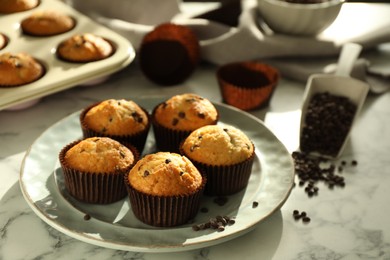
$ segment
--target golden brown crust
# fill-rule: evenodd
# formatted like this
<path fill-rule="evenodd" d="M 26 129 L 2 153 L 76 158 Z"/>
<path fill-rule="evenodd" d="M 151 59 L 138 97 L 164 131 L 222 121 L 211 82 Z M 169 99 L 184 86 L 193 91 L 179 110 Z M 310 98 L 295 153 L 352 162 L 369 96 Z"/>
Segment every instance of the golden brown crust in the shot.
<path fill-rule="evenodd" d="M 114 52 L 114 48 L 108 41 L 101 37 L 90 33 L 83 34 L 78 34 L 71 37 L 60 43 L 58 47 L 57 52 L 58 57 L 64 60 L 75 62 L 88 62 L 101 60 L 106 58 L 110 56 Z"/>
<path fill-rule="evenodd" d="M 183 143 L 182 148 L 185 155 L 192 160 L 209 165 L 230 165 L 239 163 L 244 161 L 253 155 L 254 151 L 254 147 L 250 139 L 240 130 L 231 126 L 211 125 L 202 127 L 192 132 Z"/>
<path fill-rule="evenodd" d="M 74 19 L 67 15 L 55 11 L 49 10 L 40 10 L 42 11 L 37 11 L 33 13 L 28 17 L 24 19 L 21 23 L 21 28 L 25 34 L 33 35 L 38 36 L 47 36 L 59 34 L 66 32 L 72 29 L 75 25 Z"/>
<path fill-rule="evenodd" d="M 209 100 L 198 95 L 189 93 L 179 95 L 175 95 L 160 105 L 155 109 L 154 118 L 160 125 L 170 129 L 183 130 L 187 131 L 196 129 L 202 126 L 216 123 L 218 119 L 218 114 L 217 110 Z"/>
<path fill-rule="evenodd" d="M 7 52 L 7 53 L 0 54 L 0 86 L 5 87 L 22 85 L 25 84 L 30 83 L 40 78 L 44 73 L 44 67 L 36 60 L 30 55 L 26 53 L 22 53 L 12 54 Z"/>
<path fill-rule="evenodd" d="M 102 137 L 91 137 L 81 141 L 66 152 L 64 159 L 69 167 L 82 172 L 93 173 L 111 173 L 113 174 L 122 171 L 130 166 L 134 162 L 135 158 L 134 154 L 125 146 L 110 138 Z"/>
<path fill-rule="evenodd" d="M 150 195 L 163 196 L 174 196 L 191 194 L 199 190 L 202 184 L 202 177 L 197 169 L 188 158 L 175 153 L 163 152 L 158 152 L 156 153 L 147 155 L 137 162 L 135 166 L 129 172 L 128 179 L 133 188 L 139 191 Z"/>
<path fill-rule="evenodd" d="M 132 135 L 145 130 L 148 126 L 148 116 L 138 104 L 131 100 L 119 99 L 109 99 L 103 101 L 97 105 L 88 110 L 83 120 L 84 124 L 96 132 L 100 132 L 109 135 Z"/>
<path fill-rule="evenodd" d="M 39 0 L 0 0 L 0 13 L 3 13 L 7 14 L 11 13 L 20 12 L 24 11 L 29 10 L 35 7 L 39 4 Z"/>

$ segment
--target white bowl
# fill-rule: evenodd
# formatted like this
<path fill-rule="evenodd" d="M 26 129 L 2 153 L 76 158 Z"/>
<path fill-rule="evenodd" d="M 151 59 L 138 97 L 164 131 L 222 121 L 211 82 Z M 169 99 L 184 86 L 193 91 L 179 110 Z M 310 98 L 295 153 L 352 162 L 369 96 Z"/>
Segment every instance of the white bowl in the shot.
<path fill-rule="evenodd" d="M 306 117 L 309 105 L 313 96 L 318 93 L 322 93 L 326 92 L 332 95 L 342 97 L 348 98 L 350 102 L 356 105 L 356 110 L 351 123 L 349 130 L 344 139 L 337 154 L 322 154 L 315 151 L 307 152 L 310 154 L 330 158 L 337 158 L 341 156 L 345 147 L 351 131 L 360 112 L 364 103 L 369 90 L 369 85 L 365 82 L 346 76 L 331 75 L 325 74 L 315 74 L 309 77 L 305 90 L 301 112 L 300 131 L 300 136 L 302 136 L 302 131 L 306 124 Z M 326 135 L 326 132 L 322 131 L 321 135 Z M 300 147 L 301 145 L 301 139 L 300 141 Z"/>
<path fill-rule="evenodd" d="M 275 32 L 296 35 L 304 35 L 308 36 L 313 35 L 317 35 L 331 25 L 337 17 L 344 1 L 345 0 L 330 0 L 325 2 L 308 4 L 295 3 L 291 3 L 280 0 L 258 0 L 258 7 L 261 16 L 265 23 Z"/>

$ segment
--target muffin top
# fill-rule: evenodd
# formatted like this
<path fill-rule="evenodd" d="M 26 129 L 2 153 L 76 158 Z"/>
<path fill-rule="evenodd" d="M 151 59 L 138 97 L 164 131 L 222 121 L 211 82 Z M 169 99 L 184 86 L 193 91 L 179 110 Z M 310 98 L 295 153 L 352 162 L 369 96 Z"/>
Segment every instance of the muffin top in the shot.
<path fill-rule="evenodd" d="M 81 141 L 72 147 L 66 152 L 64 160 L 66 161 L 70 168 L 83 172 L 98 173 L 115 173 L 122 172 L 128 168 L 135 160 L 134 154 L 125 146 L 110 138 L 104 137 L 91 137 Z"/>
<path fill-rule="evenodd" d="M 94 131 L 110 135 L 130 135 L 138 133 L 146 128 L 148 124 L 148 117 L 145 111 L 137 104 L 134 101 L 122 99 L 109 99 L 101 102 L 87 111 L 84 117 L 83 122 L 86 126 Z"/>
<path fill-rule="evenodd" d="M 128 179 L 133 188 L 139 191 L 150 195 L 163 196 L 189 195 L 198 190 L 202 183 L 202 177 L 197 169 L 188 158 L 175 153 L 165 152 L 158 152 L 147 155 L 137 162 L 135 166 L 129 171 Z"/>
<path fill-rule="evenodd" d="M 75 21 L 69 16 L 55 11 L 49 10 L 39 10 L 41 11 L 36 11 L 26 18 L 22 20 L 21 24 L 21 28 L 25 34 L 33 35 L 38 36 L 47 36 L 54 35 L 66 32 L 72 29 L 75 25 Z"/>
<path fill-rule="evenodd" d="M 184 141 L 182 147 L 183 152 L 189 158 L 201 163 L 212 165 L 230 165 L 242 162 L 249 158 L 254 152 L 254 147 L 250 139 L 240 130 L 232 126 L 211 125 L 200 128 L 192 132 Z"/>
<path fill-rule="evenodd" d="M 106 40 L 99 36 L 97 36 L 91 33 L 87 33 L 83 34 L 78 34 L 71 37 L 60 43 L 57 50 L 57 53 L 59 57 L 65 60 L 75 62 L 88 62 L 100 60 L 104 59 L 108 57 L 112 54 L 114 50 L 110 43 Z"/>
<path fill-rule="evenodd" d="M 0 0 L 0 13 L 3 13 L 7 14 L 11 13 L 20 12 L 24 11 L 29 10 L 35 7 L 39 4 L 39 0 Z"/>
<path fill-rule="evenodd" d="M 190 131 L 206 125 L 215 124 L 218 119 L 218 114 L 217 110 L 209 100 L 198 95 L 190 93 L 184 93 L 186 94 L 176 95 L 157 106 L 154 112 L 154 119 L 161 125 L 167 128 L 181 130 Z"/>
<path fill-rule="evenodd" d="M 0 54 L 0 85 L 4 87 L 9 86 L 14 86 L 26 84 L 34 81 L 40 78 L 44 74 L 44 69 L 42 65 L 30 55 L 26 53 L 20 53 L 14 54 L 8 52 Z"/>

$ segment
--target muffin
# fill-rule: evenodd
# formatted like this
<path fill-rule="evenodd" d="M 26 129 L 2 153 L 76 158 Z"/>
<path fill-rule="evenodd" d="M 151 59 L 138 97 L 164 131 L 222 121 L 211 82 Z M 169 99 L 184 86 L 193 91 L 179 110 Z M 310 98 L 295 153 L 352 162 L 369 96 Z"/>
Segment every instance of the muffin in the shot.
<path fill-rule="evenodd" d="M 173 85 L 181 83 L 189 77 L 193 72 L 200 60 L 200 48 L 198 38 L 190 28 L 182 25 L 178 25 L 170 23 L 165 23 L 156 27 L 152 31 L 145 35 L 140 45 L 139 54 L 139 61 L 140 67 L 145 76 L 152 81 L 160 85 Z"/>
<path fill-rule="evenodd" d="M 167 227 L 182 225 L 194 218 L 199 208 L 200 201 L 206 180 L 188 158 L 175 153 L 165 152 L 158 152 L 147 155 L 137 162 L 125 177 L 126 186 L 128 190 L 129 198 L 134 215 L 141 221 L 152 226 Z"/>
<path fill-rule="evenodd" d="M 4 34 L 0 33 L 0 50 L 4 48 L 5 48 L 5 47 L 8 43 L 8 39 Z"/>
<path fill-rule="evenodd" d="M 45 72 L 44 66 L 38 61 L 30 55 L 26 53 L 18 53 L 14 54 L 8 52 L 0 54 L 0 87 L 6 88 L 7 87 L 13 87 L 22 85 L 27 84 L 33 82 L 37 80 L 43 76 Z"/>
<path fill-rule="evenodd" d="M 252 110 L 267 106 L 272 96 L 273 91 L 277 85 L 280 76 L 278 70 L 266 64 L 255 62 L 235 62 L 220 66 L 217 71 L 216 75 L 222 96 L 224 102 L 228 104 L 243 110 Z"/>
<path fill-rule="evenodd" d="M 248 182 L 250 176 L 255 155 L 255 147 L 249 138 L 240 130 L 232 126 L 210 125 L 199 128 L 194 131 L 185 139 L 180 148 L 181 153 L 190 159 L 198 169 L 202 169 L 206 173 L 208 181 L 205 190 L 205 194 L 212 195 L 231 195 L 243 189 L 247 186 Z"/>
<path fill-rule="evenodd" d="M 123 144 L 131 144 L 135 146 L 140 153 L 143 151 L 150 126 L 149 114 L 146 110 L 133 101 L 122 99 L 109 99 L 96 103 L 84 109 L 80 115 L 80 121 L 84 137 L 83 138 L 97 136 L 109 137 L 122 143 Z"/>
<path fill-rule="evenodd" d="M 0 13 L 7 14 L 25 11 L 29 10 L 38 6 L 39 2 L 39 0 L 0 0 Z"/>
<path fill-rule="evenodd" d="M 152 112 L 152 123 L 157 149 L 164 151 L 179 152 L 179 145 L 193 130 L 206 125 L 216 124 L 218 120 L 218 112 L 214 105 L 207 99 L 195 94 L 189 93 L 176 95 L 157 105 Z"/>
<path fill-rule="evenodd" d="M 70 195 L 80 201 L 89 203 L 100 204 L 105 204 L 112 203 L 121 199 L 126 196 L 127 191 L 123 181 L 123 177 L 133 166 L 140 156 L 134 147 L 129 148 L 110 138 L 104 137 L 92 137 L 74 142 L 67 145 L 60 151 L 59 158 L 63 172 L 65 186 Z"/>
<path fill-rule="evenodd" d="M 63 41 L 58 45 L 57 52 L 57 57 L 63 60 L 70 62 L 83 63 L 97 61 L 105 59 L 109 57 L 113 54 L 115 50 L 111 43 L 107 40 L 99 36 L 95 35 L 91 33 L 84 33 L 75 35 Z"/>
<path fill-rule="evenodd" d="M 35 36 L 50 36 L 60 34 L 69 31 L 74 28 L 75 24 L 75 20 L 68 15 L 60 13 L 55 11 L 47 10 L 39 10 L 41 11 L 36 11 L 26 18 L 22 20 L 21 24 L 21 28 L 24 34 Z"/>

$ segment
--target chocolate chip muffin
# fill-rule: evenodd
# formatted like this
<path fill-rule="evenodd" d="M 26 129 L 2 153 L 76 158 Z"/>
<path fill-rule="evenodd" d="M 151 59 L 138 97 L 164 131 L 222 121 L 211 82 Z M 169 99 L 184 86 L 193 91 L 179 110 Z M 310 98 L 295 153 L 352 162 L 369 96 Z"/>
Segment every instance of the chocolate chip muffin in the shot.
<path fill-rule="evenodd" d="M 188 158 L 175 153 L 165 152 L 157 152 L 145 156 L 131 169 L 125 179 L 126 184 L 128 189 L 130 202 L 135 216 L 141 221 L 150 225 L 163 227 L 180 225 L 186 223 L 196 215 L 206 180 Z"/>
<path fill-rule="evenodd" d="M 185 140 L 180 147 L 181 153 L 189 158 L 198 169 L 203 169 L 207 175 L 208 181 L 206 188 L 205 193 L 211 195 L 229 195 L 238 192 L 246 187 L 250 176 L 255 154 L 255 147 L 249 138 L 240 130 L 232 126 L 211 125 L 200 128 L 192 132 Z"/>
<path fill-rule="evenodd" d="M 0 0 L 0 13 L 7 14 L 25 11 L 32 9 L 39 5 L 39 0 Z"/>
<path fill-rule="evenodd" d="M 136 149 L 132 147 L 129 148 L 110 138 L 104 137 L 93 137 L 73 142 L 65 146 L 59 154 L 59 158 L 63 172 L 65 186 L 69 193 L 75 198 L 81 201 L 89 203 L 105 204 L 114 202 L 119 200 L 126 196 L 126 188 L 123 181 L 123 177 L 133 166 L 138 159 L 139 155 Z"/>
<path fill-rule="evenodd" d="M 0 54 L 0 87 L 13 87 L 27 84 L 33 82 L 37 80 L 43 76 L 45 72 L 44 66 L 32 56 L 26 53 L 17 53 L 15 54 L 7 52 Z"/>
<path fill-rule="evenodd" d="M 214 105 L 207 99 L 192 93 L 187 93 L 173 96 L 155 107 L 152 113 L 152 123 L 156 141 L 157 149 L 165 151 L 178 152 L 180 143 L 186 137 L 194 130 L 200 127 L 217 123 L 219 117 L 218 112 Z"/>
<path fill-rule="evenodd" d="M 48 10 L 42 10 L 34 12 L 29 16 L 22 20 L 21 24 L 21 28 L 24 34 L 35 36 L 50 36 L 60 34 L 69 31 L 74 28 L 75 24 L 75 20 L 70 16 L 56 11 Z"/>
<path fill-rule="evenodd" d="M 107 58 L 111 56 L 114 52 L 114 48 L 109 41 L 101 37 L 91 33 L 86 33 L 84 34 L 78 34 L 71 37 L 63 41 L 58 45 L 57 52 L 57 57 L 63 60 L 70 62 L 82 63 L 91 62 L 102 60 Z"/>
<path fill-rule="evenodd" d="M 120 99 L 108 99 L 94 104 L 84 109 L 80 115 L 80 121 L 84 137 L 103 136 L 112 138 L 124 144 L 133 144 L 142 154 L 150 126 L 149 113 L 132 100 Z"/>

